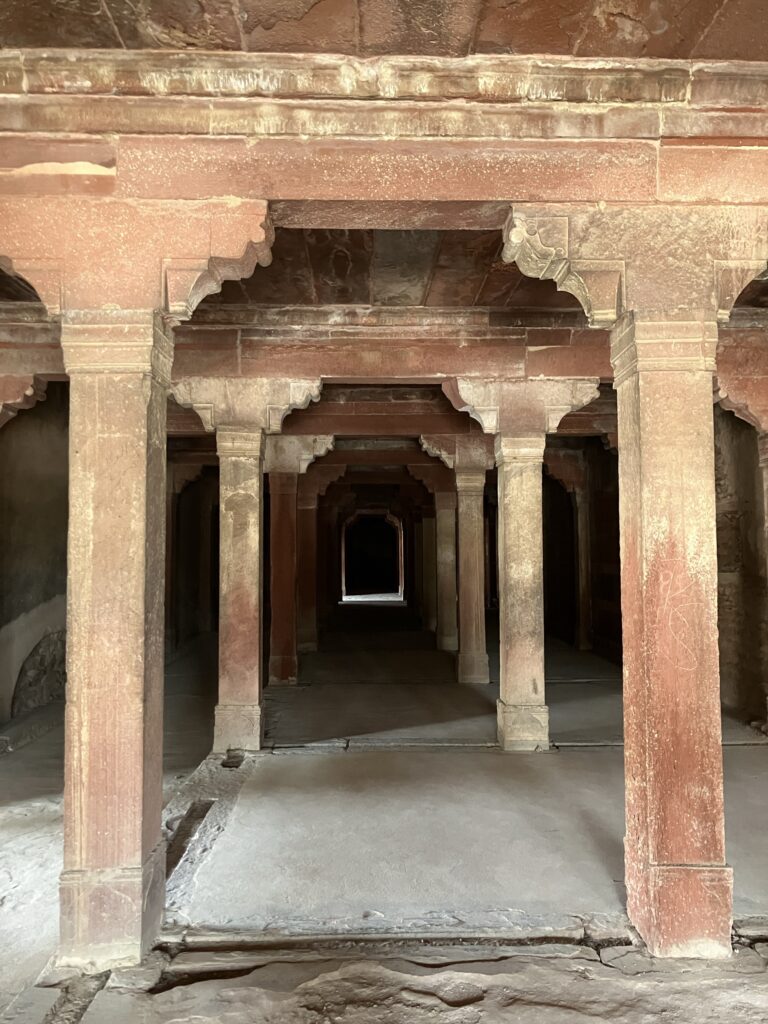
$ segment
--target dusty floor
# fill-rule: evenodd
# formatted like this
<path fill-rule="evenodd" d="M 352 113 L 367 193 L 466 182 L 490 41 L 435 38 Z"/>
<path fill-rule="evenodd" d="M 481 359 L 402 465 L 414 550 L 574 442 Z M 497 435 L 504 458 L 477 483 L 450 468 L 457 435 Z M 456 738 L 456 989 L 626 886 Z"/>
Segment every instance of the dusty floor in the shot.
<path fill-rule="evenodd" d="M 339 933 L 378 939 L 392 930 L 433 942 L 488 935 L 522 942 L 544 930 L 551 941 L 558 929 L 578 948 L 586 917 L 600 912 L 618 935 L 623 922 L 621 692 L 617 668 L 551 644 L 547 668 L 555 752 L 509 757 L 487 747 L 493 740 L 495 687 L 457 687 L 445 675 L 445 659 L 410 637 L 412 657 L 383 648 L 368 655 L 330 650 L 305 660 L 302 677 L 313 685 L 270 695 L 268 736 L 277 749 L 247 759 L 240 768 L 224 769 L 218 760 L 202 761 L 210 747 L 216 649 L 207 641 L 189 647 L 168 669 L 165 733 L 166 824 L 174 825 L 196 799 L 215 801 L 169 882 L 169 943 L 196 934 L 198 944 L 236 928 L 245 942 L 277 932 L 318 936 Z M 246 979 L 206 980 L 152 997 L 150 1014 L 145 993 L 121 994 L 111 981 L 89 1009 L 84 1021 L 187 1020 L 187 1001 L 193 997 L 199 1020 L 303 1022 L 339 1019 L 359 1021 L 462 1021 L 525 1020 L 538 991 L 564 991 L 530 1018 L 535 1024 L 574 1020 L 561 1007 L 577 995 L 588 1018 L 616 1006 L 615 1020 L 645 1021 L 665 1003 L 689 1007 L 673 1020 L 765 1020 L 764 960 L 750 949 L 750 967 L 718 968 L 697 1016 L 699 975 L 626 975 L 617 989 L 617 967 L 600 962 L 592 945 L 583 952 L 490 956 L 485 948 L 473 954 L 477 969 L 463 966 L 457 980 L 453 954 L 426 970 L 412 953 L 366 952 L 364 965 L 343 950 L 308 968 L 260 967 Z M 36 978 L 56 945 L 61 831 L 62 732 L 59 728 L 0 760 L 0 1008 Z M 764 738 L 733 719 L 724 720 L 729 858 L 736 872 L 736 915 L 768 916 L 768 874 L 762 838 L 768 830 L 768 806 L 761 798 L 768 770 Z M 43 1016 L 17 1002 L 15 1020 L 33 1024 Z M 467 971 L 480 977 L 457 1004 L 452 993 L 467 982 Z M 28 997 L 50 1002 L 58 994 L 32 989 Z M 232 887 L 233 871 L 244 884 Z"/>

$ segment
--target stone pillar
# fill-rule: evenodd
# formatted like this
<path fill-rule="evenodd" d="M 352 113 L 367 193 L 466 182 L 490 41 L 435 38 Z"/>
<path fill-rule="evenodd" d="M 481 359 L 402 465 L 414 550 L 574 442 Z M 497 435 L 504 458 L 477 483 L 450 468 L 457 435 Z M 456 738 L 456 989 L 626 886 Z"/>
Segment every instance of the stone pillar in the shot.
<path fill-rule="evenodd" d="M 219 611 L 219 700 L 215 713 L 214 752 L 224 752 L 230 749 L 259 750 L 261 745 L 262 731 L 261 704 L 262 678 L 262 470 L 264 450 L 264 432 L 258 429 L 219 429 L 216 433 L 220 467 L 220 588 Z"/>
<path fill-rule="evenodd" d="M 64 818 L 64 862 L 60 890 L 60 964 L 99 970 L 115 964 L 137 962 L 153 943 L 162 923 L 165 888 L 165 845 L 161 837 L 163 716 L 163 613 L 166 494 L 166 404 L 172 345 L 160 332 L 155 337 L 151 319 L 145 323 L 115 327 L 63 325 L 62 340 L 66 368 L 70 377 L 67 685 Z"/>
<path fill-rule="evenodd" d="M 458 585 L 459 631 L 458 682 L 468 684 L 489 682 L 489 663 L 486 646 L 484 583 L 484 524 L 483 501 L 485 482 L 485 469 L 456 469 L 456 481 L 458 504 Z"/>
<path fill-rule="evenodd" d="M 435 632 L 437 627 L 436 590 L 436 529 L 434 516 L 425 514 L 422 520 L 422 579 L 424 614 L 424 626 L 428 631 Z"/>
<path fill-rule="evenodd" d="M 269 672 L 269 685 L 296 685 L 298 680 L 296 598 L 297 542 L 297 473 L 273 472 L 269 475 L 270 497 L 270 581 L 271 613 Z"/>
<path fill-rule="evenodd" d="M 729 956 L 733 876 L 725 863 L 721 731 L 717 623 L 717 577 L 712 392 L 717 326 L 714 322 L 661 322 L 625 317 L 613 331 L 612 350 L 618 408 L 626 785 L 626 876 L 629 915 L 653 954 L 668 956 Z"/>
<path fill-rule="evenodd" d="M 443 491 L 435 491 L 436 550 L 437 566 L 437 645 L 439 650 L 458 651 L 457 596 L 456 523 L 457 498 L 455 492 Z"/>
<path fill-rule="evenodd" d="M 307 477 L 303 477 L 298 488 L 297 515 L 298 543 L 298 578 L 297 582 L 298 618 L 297 631 L 299 652 L 316 652 L 318 643 L 317 574 L 318 551 L 317 546 L 318 490 L 311 483 Z M 309 482 L 307 487 L 302 486 L 306 480 Z"/>
<path fill-rule="evenodd" d="M 592 649 L 592 603 L 590 494 L 587 486 L 575 488 L 573 492 L 576 520 L 577 566 L 578 604 L 577 644 L 579 650 L 586 651 Z"/>
<path fill-rule="evenodd" d="M 498 737 L 503 750 L 546 750 L 549 746 L 548 710 L 545 700 L 544 649 L 542 498 L 542 481 L 545 438 L 543 434 L 532 437 L 497 436 L 495 450 L 498 469 L 498 567 L 500 638 L 500 698 L 498 704 Z"/>

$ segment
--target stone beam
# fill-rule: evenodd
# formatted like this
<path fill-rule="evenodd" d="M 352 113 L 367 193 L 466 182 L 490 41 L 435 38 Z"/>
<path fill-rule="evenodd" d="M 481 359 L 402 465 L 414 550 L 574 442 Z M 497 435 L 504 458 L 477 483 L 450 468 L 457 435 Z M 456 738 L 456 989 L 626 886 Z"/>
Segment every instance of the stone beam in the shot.
<path fill-rule="evenodd" d="M 274 435 L 267 438 L 264 465 L 264 471 L 269 474 L 284 473 L 297 475 L 305 473 L 316 458 L 324 456 L 332 450 L 334 442 L 333 435 L 309 436 L 296 436 Z"/>

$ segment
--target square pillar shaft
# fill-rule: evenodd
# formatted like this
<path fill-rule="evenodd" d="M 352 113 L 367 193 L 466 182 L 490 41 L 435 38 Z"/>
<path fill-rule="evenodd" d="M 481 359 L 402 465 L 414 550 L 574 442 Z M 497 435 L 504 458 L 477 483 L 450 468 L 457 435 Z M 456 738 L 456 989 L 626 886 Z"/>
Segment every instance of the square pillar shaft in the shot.
<path fill-rule="evenodd" d="M 298 645 L 298 652 L 309 652 L 316 651 L 318 646 L 317 571 L 317 535 L 318 499 L 315 493 L 305 497 L 299 496 L 297 519 L 298 543 L 297 566 L 298 577 L 297 581 L 298 621 L 297 625 Z"/>
<path fill-rule="evenodd" d="M 612 346 L 618 405 L 626 798 L 626 874 L 629 916 L 655 955 L 713 957 L 730 955 L 732 875 L 725 863 L 723 788 L 717 622 L 717 575 L 712 387 L 717 328 L 716 323 L 624 321 L 615 328 Z"/>
<path fill-rule="evenodd" d="M 215 714 L 214 752 L 225 752 L 229 749 L 260 750 L 263 730 L 261 711 L 262 685 L 262 503 L 264 435 L 261 430 L 218 429 L 217 440 L 220 468 L 220 589 L 219 612 L 219 699 Z"/>
<path fill-rule="evenodd" d="M 166 498 L 166 390 L 171 348 L 163 338 L 159 353 L 150 323 L 136 329 L 136 337 L 113 355 L 109 343 L 94 344 L 100 329 L 89 325 L 84 345 L 70 327 L 63 339 L 67 369 L 70 374 L 67 691 L 65 735 L 64 860 L 60 889 L 60 964 L 95 970 L 140 961 L 161 928 L 165 891 L 165 845 L 161 835 L 163 718 L 163 616 Z"/>
<path fill-rule="evenodd" d="M 458 651 L 457 596 L 456 525 L 457 498 L 455 492 L 439 491 L 435 493 L 435 519 L 437 574 L 437 648 L 446 651 Z"/>
<path fill-rule="evenodd" d="M 431 516 L 424 516 L 422 523 L 423 588 L 424 600 L 424 626 L 429 631 L 435 632 L 437 624 L 436 603 L 436 540 L 435 517 Z"/>
<path fill-rule="evenodd" d="M 459 567 L 458 579 L 459 629 L 458 682 L 469 684 L 486 684 L 490 681 L 486 639 L 484 587 L 484 525 L 483 500 L 486 474 L 484 469 L 460 470 L 456 469 L 456 480 L 458 507 L 458 545 Z"/>
<path fill-rule="evenodd" d="M 498 436 L 495 444 L 498 470 L 498 567 L 500 634 L 500 697 L 498 705 L 498 728 L 499 742 L 503 750 L 546 750 L 549 746 L 548 710 L 545 700 L 544 649 L 542 494 L 542 481 L 545 438 L 543 434 L 525 438 Z"/>
<path fill-rule="evenodd" d="M 269 676 L 269 685 L 296 685 L 298 674 L 297 645 L 297 489 L 298 473 L 272 472 L 270 476 L 270 561 L 271 617 Z"/>
<path fill-rule="evenodd" d="M 573 492 L 576 518 L 577 562 L 578 598 L 578 627 L 577 642 L 580 650 L 590 650 L 592 646 L 592 589 L 590 493 L 587 486 L 575 488 Z"/>

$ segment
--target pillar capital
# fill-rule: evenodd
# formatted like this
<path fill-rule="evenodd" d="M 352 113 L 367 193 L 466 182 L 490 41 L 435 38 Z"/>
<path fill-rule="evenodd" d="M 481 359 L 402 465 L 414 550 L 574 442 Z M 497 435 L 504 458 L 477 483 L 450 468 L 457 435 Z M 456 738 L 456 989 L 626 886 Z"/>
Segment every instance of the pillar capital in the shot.
<path fill-rule="evenodd" d="M 263 459 L 265 446 L 265 435 L 263 430 L 231 429 L 221 428 L 216 431 L 216 437 L 217 451 L 219 458 L 234 458 Z"/>
<path fill-rule="evenodd" d="M 468 494 L 480 494 L 484 493 L 486 478 L 486 469 L 456 469 L 456 486 L 458 495 L 461 496 Z"/>
<path fill-rule="evenodd" d="M 715 369 L 715 358 L 718 336 L 718 328 L 714 317 L 688 320 L 655 318 L 646 318 L 636 314 L 623 317 L 613 330 L 611 342 L 611 358 L 615 373 L 614 386 L 618 387 L 625 380 L 637 373 L 649 371 L 663 371 L 679 373 L 698 371 L 713 373 Z"/>
<path fill-rule="evenodd" d="M 61 323 L 61 341 L 65 368 L 69 377 L 81 373 L 111 375 L 134 374 L 150 374 L 164 387 L 169 387 L 173 355 L 173 338 L 162 319 L 151 314 L 119 314 L 105 320 L 103 312 L 81 314 L 77 321 L 66 317 Z"/>
<path fill-rule="evenodd" d="M 497 466 L 513 463 L 542 463 L 544 458 L 545 438 L 543 434 L 539 436 L 522 437 L 503 435 L 496 435 L 494 449 Z"/>
<path fill-rule="evenodd" d="M 220 427 L 239 429 L 263 430 L 270 434 L 279 434 L 285 416 L 294 409 L 305 408 L 320 397 L 321 383 L 319 379 L 290 380 L 281 378 L 189 377 L 173 382 L 171 389 L 173 396 L 179 405 L 196 410 L 206 431 L 212 432 Z"/>

